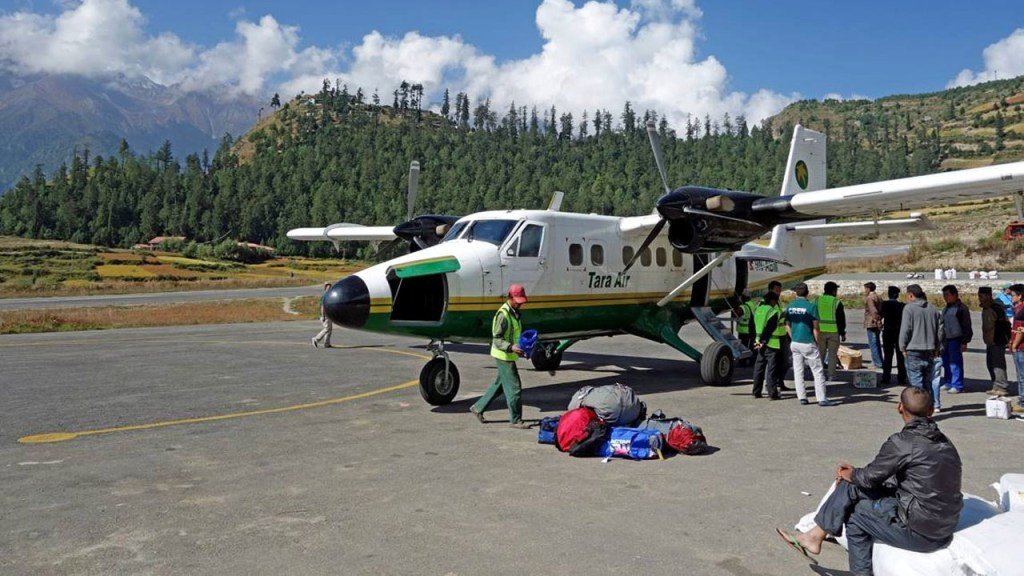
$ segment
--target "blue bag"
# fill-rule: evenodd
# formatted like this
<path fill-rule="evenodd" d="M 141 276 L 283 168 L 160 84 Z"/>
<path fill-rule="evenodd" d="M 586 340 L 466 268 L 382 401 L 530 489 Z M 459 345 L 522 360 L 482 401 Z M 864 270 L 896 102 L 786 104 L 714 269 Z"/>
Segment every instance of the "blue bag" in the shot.
<path fill-rule="evenodd" d="M 538 443 L 545 444 L 556 444 L 557 429 L 560 417 L 558 415 L 553 417 L 545 417 L 541 419 L 538 431 Z"/>
<path fill-rule="evenodd" d="M 640 460 L 658 458 L 664 443 L 664 437 L 658 430 L 623 427 L 612 427 L 604 443 L 598 451 L 597 455 L 601 457 L 616 457 Z"/>
<path fill-rule="evenodd" d="M 530 329 L 528 330 L 524 330 L 521 334 L 518 341 L 518 346 L 523 350 L 523 354 L 526 358 L 530 356 L 534 347 L 538 341 L 538 330 Z"/>

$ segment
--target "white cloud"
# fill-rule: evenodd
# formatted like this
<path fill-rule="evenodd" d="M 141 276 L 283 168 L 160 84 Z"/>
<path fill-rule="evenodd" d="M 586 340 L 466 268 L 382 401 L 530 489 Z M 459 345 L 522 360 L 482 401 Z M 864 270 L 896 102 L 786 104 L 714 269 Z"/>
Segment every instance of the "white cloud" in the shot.
<path fill-rule="evenodd" d="M 627 9 L 609 1 L 592 0 L 580 5 L 568 0 L 542 0 L 536 11 L 536 23 L 544 44 L 538 53 L 519 60 L 500 62 L 457 36 L 425 36 L 413 31 L 399 37 L 387 37 L 373 30 L 352 48 L 303 46 L 298 27 L 282 24 L 268 14 L 253 23 L 238 11 L 234 37 L 209 48 L 190 45 L 172 34 L 146 35 L 142 13 L 125 0 L 79 0 L 68 5 L 56 16 L 22 12 L 0 15 L 0 68 L 20 73 L 44 72 L 77 74 L 94 77 L 118 73 L 147 76 L 160 83 L 176 83 L 188 90 L 217 90 L 261 95 L 277 90 L 287 97 L 301 90 L 317 91 L 326 76 L 370 92 L 379 88 L 384 100 L 402 80 L 424 84 L 427 100 L 437 102 L 444 88 L 466 92 L 474 103 L 489 97 L 495 109 L 504 110 L 512 101 L 581 115 L 584 110 L 610 109 L 616 116 L 628 99 L 636 110 L 653 109 L 664 113 L 677 128 L 689 116 L 745 115 L 754 124 L 799 97 L 763 90 L 750 94 L 730 90 L 728 70 L 713 56 L 698 57 L 700 11 L 695 0 L 634 0 Z"/>
<path fill-rule="evenodd" d="M 140 11 L 125 0 L 85 0 L 67 8 L 57 16 L 20 12 L 0 16 L 0 67 L 18 73 L 71 73 L 89 76 L 97 76 L 121 73 L 131 75 L 143 74 L 158 82 L 173 81 L 176 71 L 185 67 L 194 57 L 194 49 L 172 34 L 146 37 L 142 31 L 145 20 Z"/>
<path fill-rule="evenodd" d="M 969 85 L 994 80 L 1000 78 L 1010 78 L 1024 74 L 1024 28 L 1018 28 L 1008 36 L 986 47 L 983 52 L 984 69 L 977 72 L 967 69 L 962 70 L 956 77 L 947 84 L 947 88 Z"/>

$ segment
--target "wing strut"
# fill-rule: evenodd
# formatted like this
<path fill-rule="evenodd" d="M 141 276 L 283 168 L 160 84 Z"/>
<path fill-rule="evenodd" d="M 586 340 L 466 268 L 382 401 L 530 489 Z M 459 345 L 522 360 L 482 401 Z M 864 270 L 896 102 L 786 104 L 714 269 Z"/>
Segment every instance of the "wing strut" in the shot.
<path fill-rule="evenodd" d="M 664 307 L 673 300 L 681 293 L 698 281 L 709 274 L 715 268 L 719 266 L 732 255 L 732 252 L 722 252 L 716 257 L 661 299 L 656 305 L 660 307 Z"/>

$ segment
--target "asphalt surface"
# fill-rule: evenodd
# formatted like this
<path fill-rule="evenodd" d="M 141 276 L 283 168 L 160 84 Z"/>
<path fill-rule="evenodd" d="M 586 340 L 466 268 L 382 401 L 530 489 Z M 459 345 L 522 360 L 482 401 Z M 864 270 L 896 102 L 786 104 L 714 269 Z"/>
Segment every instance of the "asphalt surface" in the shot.
<path fill-rule="evenodd" d="M 266 288 L 166 292 L 110 295 L 39 297 L 21 298 L 0 298 L 0 311 L 31 309 L 45 309 L 110 306 L 153 305 L 209 301 L 266 298 L 287 298 L 314 295 L 319 295 L 319 285 L 303 287 Z"/>
<path fill-rule="evenodd" d="M 705 456 L 677 456 L 661 461 L 574 459 L 536 441 L 536 432 L 510 429 L 501 405 L 487 415 L 496 422 L 482 425 L 466 411 L 494 376 L 494 367 L 482 346 L 456 346 L 453 358 L 462 372 L 462 393 L 452 405 L 435 409 L 423 403 L 415 386 L 357 397 L 411 381 L 421 369 L 422 342 L 337 330 L 334 342 L 347 348 L 313 349 L 307 339 L 319 328 L 315 322 L 165 328 L 0 337 L 0 487 L 0 574 L 429 574 L 654 574 L 747 575 L 846 574 L 846 553 L 827 544 L 815 568 L 779 541 L 773 528 L 790 527 L 819 501 L 838 459 L 864 464 L 902 423 L 894 410 L 898 389 L 858 390 L 846 385 L 830 385 L 830 396 L 844 401 L 840 407 L 799 406 L 790 391 L 780 403 L 750 398 L 748 381 L 717 389 L 699 384 L 696 366 L 666 347 L 629 337 L 587 341 L 571 349 L 555 376 L 522 368 L 526 418 L 560 414 L 579 385 L 619 382 L 632 386 L 650 406 L 701 424 L 715 450 Z M 992 498 L 991 484 L 1004 472 L 1019 471 L 1024 422 L 984 419 L 984 355 L 973 349 L 967 356 L 970 393 L 944 397 L 940 426 L 956 443 L 964 462 L 964 491 Z M 78 432 L 319 403 L 302 409 L 133 430 L 112 430 L 49 444 L 20 444 L 17 438 L 53 432 Z M 855 321 L 850 342 L 865 341 Z"/>

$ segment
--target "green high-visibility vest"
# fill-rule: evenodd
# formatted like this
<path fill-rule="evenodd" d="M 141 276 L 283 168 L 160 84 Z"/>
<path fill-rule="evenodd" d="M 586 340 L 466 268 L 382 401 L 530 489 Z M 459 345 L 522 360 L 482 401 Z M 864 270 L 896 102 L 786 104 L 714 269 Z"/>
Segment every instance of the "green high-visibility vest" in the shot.
<path fill-rule="evenodd" d="M 772 317 L 781 318 L 781 310 L 776 306 L 769 305 L 762 303 L 756 309 L 754 315 L 756 337 L 759 338 L 768 322 Z M 777 327 L 766 344 L 769 348 L 777 350 L 781 348 L 780 335 Z M 785 332 L 785 325 L 780 321 L 782 325 L 783 335 Z"/>
<path fill-rule="evenodd" d="M 840 300 L 834 296 L 825 294 L 818 297 L 815 303 L 816 304 L 819 320 L 819 330 L 823 333 L 838 333 L 837 315 L 837 311 Z"/>
<path fill-rule="evenodd" d="M 750 334 L 749 321 L 753 317 L 756 306 L 755 302 L 753 300 L 749 300 L 741 305 L 739 309 L 740 314 L 737 320 L 737 333 L 741 335 L 746 335 Z"/>
<path fill-rule="evenodd" d="M 512 344 L 517 344 L 522 331 L 521 324 L 519 320 L 512 311 L 507 302 L 497 311 L 492 322 L 492 333 L 497 325 L 499 317 L 504 316 L 506 320 L 506 327 L 502 339 Z M 517 361 L 518 355 L 513 351 L 505 352 L 492 345 L 490 352 L 491 356 L 500 360 L 512 362 Z"/>

